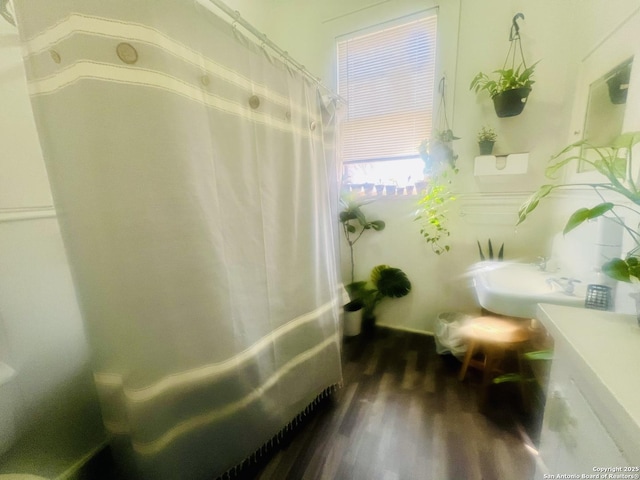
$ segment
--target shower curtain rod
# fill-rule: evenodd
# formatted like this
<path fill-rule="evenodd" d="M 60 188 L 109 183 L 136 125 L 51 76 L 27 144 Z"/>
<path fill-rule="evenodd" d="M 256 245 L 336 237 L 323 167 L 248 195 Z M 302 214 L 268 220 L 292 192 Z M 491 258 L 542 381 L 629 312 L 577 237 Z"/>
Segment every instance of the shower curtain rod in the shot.
<path fill-rule="evenodd" d="M 233 24 L 237 23 L 261 41 L 261 44 L 269 47 L 283 58 L 285 62 L 290 64 L 302 73 L 306 77 L 315 83 L 319 87 L 328 92 L 330 96 L 346 105 L 347 101 L 328 87 L 322 83 L 321 79 L 312 75 L 304 66 L 288 55 L 288 52 L 283 50 L 276 44 L 267 37 L 267 35 L 261 32 L 241 16 L 240 12 L 233 10 L 221 0 L 208 0 L 224 12 L 233 19 Z"/>

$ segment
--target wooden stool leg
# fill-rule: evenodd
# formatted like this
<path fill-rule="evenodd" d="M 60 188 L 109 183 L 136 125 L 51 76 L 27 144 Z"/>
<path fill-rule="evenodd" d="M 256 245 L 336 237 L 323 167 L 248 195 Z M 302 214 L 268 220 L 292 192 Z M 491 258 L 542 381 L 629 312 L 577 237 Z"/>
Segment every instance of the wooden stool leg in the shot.
<path fill-rule="evenodd" d="M 523 409 L 526 413 L 530 411 L 530 404 L 525 384 L 525 380 L 526 378 L 524 364 L 522 356 L 523 356 L 523 350 L 519 347 L 516 352 L 518 364 L 519 373 L 521 378 L 519 382 L 520 391 L 522 402 Z"/>
<path fill-rule="evenodd" d="M 474 353 L 475 347 L 475 343 L 472 339 L 468 344 L 467 349 L 458 377 L 459 381 L 463 381 L 465 377 L 472 357 Z"/>
<path fill-rule="evenodd" d="M 494 348 L 489 347 L 485 347 L 485 364 L 483 374 L 480 397 L 479 402 L 482 408 L 485 404 L 488 396 L 488 392 L 489 386 L 493 377 L 493 371 L 496 366 L 498 361 L 498 357 L 497 353 Z"/>

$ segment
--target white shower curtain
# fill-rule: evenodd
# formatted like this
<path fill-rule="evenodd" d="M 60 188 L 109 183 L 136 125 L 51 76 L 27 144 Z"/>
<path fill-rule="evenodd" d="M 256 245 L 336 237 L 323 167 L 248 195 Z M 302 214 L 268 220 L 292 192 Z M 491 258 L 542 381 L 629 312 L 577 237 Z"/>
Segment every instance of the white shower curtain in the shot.
<path fill-rule="evenodd" d="M 264 448 L 303 411 L 341 382 L 338 324 L 339 309 L 336 258 L 335 167 L 326 141 L 332 105 L 321 102 L 317 89 L 201 5 L 191 0 L 16 0 L 15 5 L 24 51 L 30 94 L 56 206 L 94 356 L 96 385 L 101 399 L 104 420 L 122 465 L 126 464 L 132 479 L 209 479 L 225 473 Z"/>

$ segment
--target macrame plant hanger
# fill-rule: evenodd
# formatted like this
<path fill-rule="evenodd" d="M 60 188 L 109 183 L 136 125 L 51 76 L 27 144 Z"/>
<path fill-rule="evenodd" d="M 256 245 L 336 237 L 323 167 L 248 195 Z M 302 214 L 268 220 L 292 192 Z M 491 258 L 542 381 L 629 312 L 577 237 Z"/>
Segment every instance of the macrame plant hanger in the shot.
<path fill-rule="evenodd" d="M 448 163 L 451 168 L 455 168 L 455 163 L 458 157 L 453 150 L 453 141 L 460 138 L 456 137 L 451 129 L 447 115 L 446 96 L 446 78 L 443 76 L 440 80 L 438 88 L 439 100 L 438 108 L 436 116 L 436 129 L 433 136 L 434 143 L 437 143 L 440 149 L 440 164 L 443 160 Z"/>
<path fill-rule="evenodd" d="M 509 38 L 510 44 L 508 52 L 503 66 L 503 70 L 506 70 L 510 57 L 511 59 L 511 69 L 515 71 L 516 65 L 516 54 L 519 53 L 522 64 L 525 70 L 527 67 L 523 52 L 520 34 L 520 28 L 517 22 L 520 19 L 524 20 L 524 15 L 521 13 L 517 13 L 513 18 Z"/>
<path fill-rule="evenodd" d="M 524 20 L 525 16 L 521 13 L 517 13 L 513 18 L 509 38 L 510 45 L 500 74 L 500 78 L 498 82 L 502 91 L 492 97 L 496 113 L 498 117 L 510 117 L 518 115 L 523 111 L 529 95 L 531 91 L 530 80 L 535 64 L 530 67 L 527 67 L 523 51 L 518 20 Z M 517 62 L 518 55 L 520 60 L 519 65 Z"/>

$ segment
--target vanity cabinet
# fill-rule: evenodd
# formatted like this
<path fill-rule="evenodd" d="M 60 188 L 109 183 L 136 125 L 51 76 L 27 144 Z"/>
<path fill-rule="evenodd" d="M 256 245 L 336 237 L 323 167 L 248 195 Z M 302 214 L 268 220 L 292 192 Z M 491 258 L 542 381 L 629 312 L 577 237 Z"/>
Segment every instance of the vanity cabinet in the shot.
<path fill-rule="evenodd" d="M 545 474 L 552 475 L 563 474 L 594 475 L 599 472 L 595 468 L 620 467 L 617 473 L 640 474 L 632 468 L 640 465 L 640 329 L 634 316 L 572 307 L 542 304 L 538 306 L 538 319 L 545 327 L 554 340 L 554 350 L 539 448 L 539 462 L 535 478 L 544 478 Z"/>

